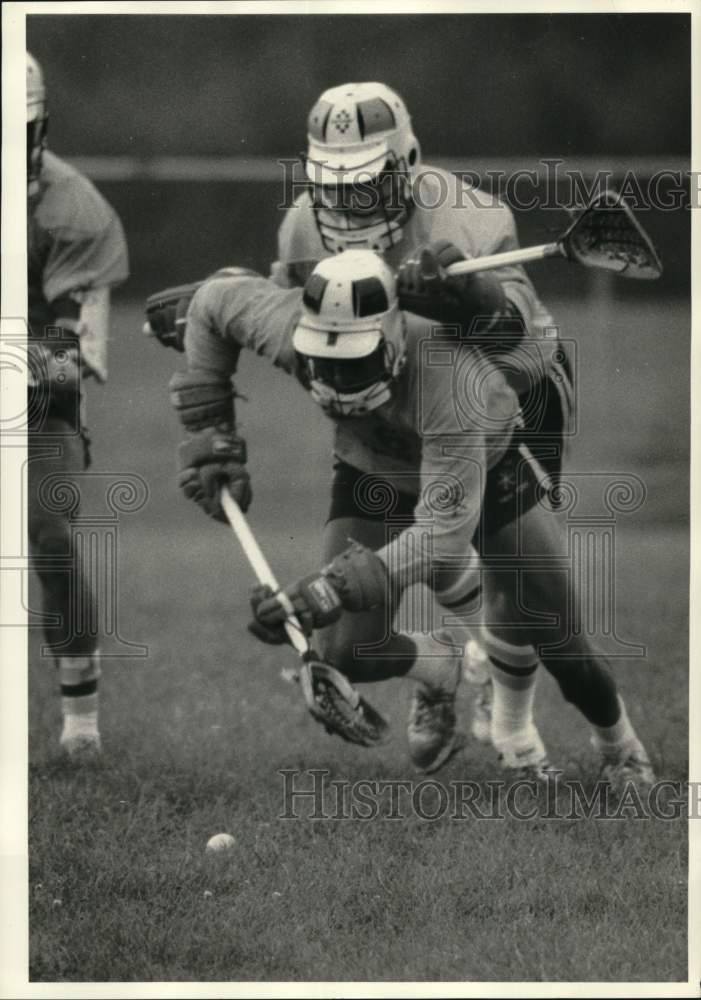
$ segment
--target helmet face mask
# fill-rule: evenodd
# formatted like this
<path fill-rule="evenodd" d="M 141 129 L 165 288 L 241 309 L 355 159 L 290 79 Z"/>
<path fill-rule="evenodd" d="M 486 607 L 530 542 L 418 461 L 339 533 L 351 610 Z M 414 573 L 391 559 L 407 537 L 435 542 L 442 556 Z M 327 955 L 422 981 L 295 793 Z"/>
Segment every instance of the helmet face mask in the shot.
<path fill-rule="evenodd" d="M 403 367 L 405 352 L 405 320 L 398 308 L 393 275 L 381 258 L 371 251 L 356 250 L 322 261 L 315 269 L 305 287 L 303 313 L 294 332 L 293 341 L 302 381 L 310 389 L 312 397 L 328 415 L 337 418 L 364 416 L 392 398 L 392 383 Z"/>
<path fill-rule="evenodd" d="M 392 383 L 402 366 L 395 366 L 394 361 L 396 354 L 394 346 L 383 338 L 372 353 L 362 358 L 333 360 L 306 355 L 297 352 L 297 357 L 314 400 L 328 415 L 337 418 L 362 417 L 391 399 Z"/>
<path fill-rule="evenodd" d="M 27 151 L 27 170 L 28 184 L 37 183 L 40 176 L 43 153 L 45 147 L 48 122 L 48 118 L 44 117 L 27 123 L 26 147 Z"/>
<path fill-rule="evenodd" d="M 398 243 L 412 211 L 411 182 L 407 172 L 391 153 L 379 175 L 366 181 L 360 180 L 349 184 L 327 185 L 312 185 L 312 203 L 319 232 L 326 249 L 336 253 L 349 248 L 368 248 L 381 252 Z"/>
<path fill-rule="evenodd" d="M 27 165 L 28 190 L 31 194 L 37 190 L 41 169 L 43 152 L 45 147 L 48 124 L 48 114 L 46 108 L 46 97 L 43 76 L 40 66 L 31 54 L 26 53 L 26 77 Z"/>
<path fill-rule="evenodd" d="M 398 243 L 413 208 L 412 184 L 420 163 L 420 149 L 411 127 L 411 120 L 401 98 L 384 85 L 376 83 L 342 85 L 324 92 L 310 114 L 308 135 L 309 145 L 304 164 L 311 188 L 312 205 L 318 230 L 325 249 L 335 254 L 353 248 L 366 248 L 381 252 Z"/>
<path fill-rule="evenodd" d="M 343 395 L 363 392 L 379 382 L 386 381 L 389 375 L 386 360 L 386 345 L 383 339 L 372 353 L 361 358 L 345 359 L 335 359 L 298 355 L 306 365 L 310 383 L 318 382 Z"/>

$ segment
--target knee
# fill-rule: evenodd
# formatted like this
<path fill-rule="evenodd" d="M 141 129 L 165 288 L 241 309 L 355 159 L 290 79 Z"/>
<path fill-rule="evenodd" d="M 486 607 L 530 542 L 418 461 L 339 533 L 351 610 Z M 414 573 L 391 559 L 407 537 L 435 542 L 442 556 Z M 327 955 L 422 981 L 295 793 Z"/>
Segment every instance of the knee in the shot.
<path fill-rule="evenodd" d="M 543 658 L 543 665 L 555 680 L 565 701 L 571 704 L 577 704 L 581 699 L 582 694 L 587 691 L 587 680 L 572 660 L 564 669 L 562 663 L 556 663 Z"/>
<path fill-rule="evenodd" d="M 319 652 L 323 659 L 342 673 L 353 682 L 360 683 L 378 679 L 378 667 L 375 649 L 371 652 L 362 647 L 375 646 L 381 642 L 383 633 L 374 629 L 366 622 L 352 622 L 358 615 L 347 616 L 343 615 L 339 622 L 319 632 L 318 637 Z"/>
<path fill-rule="evenodd" d="M 598 682 L 603 671 L 597 669 L 593 663 L 586 659 L 565 659 L 549 658 L 546 653 L 542 659 L 543 665 L 556 681 L 565 700 L 570 703 L 578 704 L 586 697 L 589 692 L 595 692 L 598 688 Z"/>
<path fill-rule="evenodd" d="M 343 673 L 349 676 L 354 675 L 355 667 L 354 648 L 355 644 L 351 632 L 343 627 L 332 626 L 322 630 L 319 634 L 319 650 L 324 661 L 330 664 Z"/>

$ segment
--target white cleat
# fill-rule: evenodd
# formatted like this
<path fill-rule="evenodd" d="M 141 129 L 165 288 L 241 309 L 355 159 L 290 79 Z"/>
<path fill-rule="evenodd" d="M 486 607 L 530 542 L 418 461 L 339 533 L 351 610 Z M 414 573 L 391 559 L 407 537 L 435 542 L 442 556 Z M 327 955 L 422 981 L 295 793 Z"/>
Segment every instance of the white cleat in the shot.
<path fill-rule="evenodd" d="M 553 773 L 553 769 L 549 761 L 543 741 L 535 725 L 531 725 L 526 729 L 516 733 L 494 744 L 499 756 L 499 760 L 502 767 L 512 780 L 528 780 L 540 782 L 547 782 Z"/>
<path fill-rule="evenodd" d="M 622 794 L 630 783 L 639 791 L 647 791 L 655 784 L 656 778 L 650 759 L 641 742 L 637 739 L 634 743 L 618 748 L 606 748 L 602 753 L 602 765 L 600 775 L 600 780 L 607 782 L 616 793 Z"/>
<path fill-rule="evenodd" d="M 78 716 L 64 716 L 63 730 L 60 739 L 60 747 L 72 761 L 79 762 L 87 761 L 99 757 L 101 750 L 101 743 L 99 731 L 95 720 Z"/>

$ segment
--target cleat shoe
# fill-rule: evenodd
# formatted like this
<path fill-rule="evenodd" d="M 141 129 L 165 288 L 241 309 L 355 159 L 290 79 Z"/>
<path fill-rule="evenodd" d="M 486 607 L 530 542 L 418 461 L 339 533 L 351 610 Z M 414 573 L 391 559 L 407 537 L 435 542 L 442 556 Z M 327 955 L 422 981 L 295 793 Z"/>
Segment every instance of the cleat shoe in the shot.
<path fill-rule="evenodd" d="M 63 730 L 60 739 L 60 746 L 70 759 L 77 762 L 82 762 L 99 757 L 101 750 L 101 743 L 96 718 L 92 713 L 85 716 L 64 716 Z"/>
<path fill-rule="evenodd" d="M 641 742 L 637 741 L 633 744 L 618 748 L 608 748 L 603 752 L 600 780 L 607 782 L 616 793 L 620 794 L 624 792 L 628 784 L 632 783 L 639 790 L 646 790 L 653 786 L 656 780 L 655 774 L 648 755 Z"/>
<path fill-rule="evenodd" d="M 495 746 L 499 755 L 499 760 L 502 767 L 514 781 L 525 780 L 545 783 L 556 773 L 549 762 L 545 747 L 536 727 L 533 725 L 522 731 L 514 734 L 507 739 Z"/>
<path fill-rule="evenodd" d="M 60 743 L 61 748 L 67 755 L 72 762 L 79 763 L 86 763 L 99 757 L 101 753 L 101 743 L 99 733 L 95 733 L 91 736 L 86 734 L 67 737 L 62 736 Z"/>
<path fill-rule="evenodd" d="M 407 732 L 410 757 L 416 768 L 428 774 L 442 766 L 457 749 L 455 701 L 461 672 L 459 664 L 456 660 L 447 684 L 432 686 L 422 683 L 417 684 L 411 703 Z"/>

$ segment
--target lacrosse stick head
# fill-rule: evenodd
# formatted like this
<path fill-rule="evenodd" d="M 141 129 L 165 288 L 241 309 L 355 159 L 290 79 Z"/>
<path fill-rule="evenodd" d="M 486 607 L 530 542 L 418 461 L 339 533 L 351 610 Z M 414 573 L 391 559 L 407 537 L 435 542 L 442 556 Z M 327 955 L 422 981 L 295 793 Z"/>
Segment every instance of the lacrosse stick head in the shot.
<path fill-rule="evenodd" d="M 568 229 L 559 241 L 560 249 L 565 256 L 585 266 L 609 270 L 626 277 L 642 280 L 650 280 L 659 278 L 663 270 L 661 261 L 650 239 L 620 195 L 611 191 L 605 191 L 596 195 L 587 207 Z"/>
<path fill-rule="evenodd" d="M 339 671 L 325 663 L 311 651 L 300 664 L 299 679 L 305 701 L 312 716 L 326 728 L 327 732 L 337 734 L 347 741 L 364 746 L 378 745 L 386 741 L 389 733 L 388 723 L 380 713 L 371 706 Z"/>

